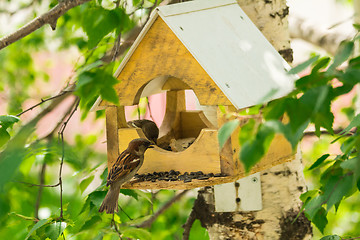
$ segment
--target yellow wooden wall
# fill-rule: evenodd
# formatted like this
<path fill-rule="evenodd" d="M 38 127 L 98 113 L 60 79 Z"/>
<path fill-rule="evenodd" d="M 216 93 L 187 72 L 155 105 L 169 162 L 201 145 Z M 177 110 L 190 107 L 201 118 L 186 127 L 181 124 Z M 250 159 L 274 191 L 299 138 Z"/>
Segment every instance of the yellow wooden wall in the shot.
<path fill-rule="evenodd" d="M 119 96 L 120 105 L 127 106 L 137 104 L 139 96 L 138 90 L 151 80 L 160 76 L 172 76 L 180 79 L 194 90 L 201 104 L 206 105 L 229 105 L 231 103 L 196 60 L 161 18 L 162 17 L 158 17 L 153 24 L 128 61 L 118 77 L 121 82 L 114 86 Z M 100 104 L 100 106 L 107 106 L 111 104 L 104 100 Z"/>

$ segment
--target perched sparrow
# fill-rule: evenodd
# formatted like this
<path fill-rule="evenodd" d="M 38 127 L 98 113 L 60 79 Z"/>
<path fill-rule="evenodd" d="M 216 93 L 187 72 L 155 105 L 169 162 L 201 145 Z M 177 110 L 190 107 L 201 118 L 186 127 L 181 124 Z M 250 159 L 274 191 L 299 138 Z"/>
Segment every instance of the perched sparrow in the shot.
<path fill-rule="evenodd" d="M 118 211 L 118 199 L 121 186 L 126 182 L 133 178 L 133 177 L 142 165 L 144 160 L 144 155 L 145 151 L 149 148 L 153 148 L 153 144 L 146 139 L 142 138 L 138 138 L 133 140 L 129 143 L 128 148 L 121 153 L 111 168 L 108 174 L 106 187 L 110 185 L 110 188 L 102 204 L 99 209 L 99 212 L 103 212 L 104 210 L 109 214 L 113 213 Z"/>
<path fill-rule="evenodd" d="M 157 140 L 159 135 L 159 130 L 157 126 L 153 121 L 145 119 L 141 120 L 135 120 L 127 122 L 128 126 L 131 127 L 136 127 L 141 128 L 144 134 L 149 140 L 155 142 L 153 143 L 157 144 Z"/>

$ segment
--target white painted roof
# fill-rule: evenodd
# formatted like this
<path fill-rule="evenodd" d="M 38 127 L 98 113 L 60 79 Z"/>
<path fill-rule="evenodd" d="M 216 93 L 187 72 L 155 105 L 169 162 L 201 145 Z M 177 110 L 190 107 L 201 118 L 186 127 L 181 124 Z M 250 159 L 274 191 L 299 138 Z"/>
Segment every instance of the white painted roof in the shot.
<path fill-rule="evenodd" d="M 298 77 L 288 75 L 286 71 L 291 68 L 251 21 L 239 6 L 235 0 L 197 0 L 187 2 L 159 7 L 157 8 L 159 16 L 163 19 L 199 63 L 229 99 L 236 108 L 243 108 L 284 96 L 292 90 L 293 86 L 293 81 Z"/>
<path fill-rule="evenodd" d="M 298 77 L 289 75 L 285 72 L 291 68 L 251 21 L 239 6 L 235 0 L 197 0 L 181 3 L 158 7 L 153 13 L 148 22 L 132 46 L 116 71 L 115 76 L 119 75 L 136 48 L 153 24 L 156 18 L 160 16 L 209 75 L 224 93 L 235 107 L 239 109 L 262 103 L 284 96 L 292 90 L 294 81 Z M 101 100 L 100 97 L 92 109 L 97 107 Z"/>

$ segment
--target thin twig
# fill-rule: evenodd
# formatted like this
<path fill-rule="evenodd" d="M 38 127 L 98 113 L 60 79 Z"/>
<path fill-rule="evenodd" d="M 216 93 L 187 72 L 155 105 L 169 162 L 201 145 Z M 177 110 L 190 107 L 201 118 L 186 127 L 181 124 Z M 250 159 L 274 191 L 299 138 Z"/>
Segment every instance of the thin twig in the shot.
<path fill-rule="evenodd" d="M 153 215 L 150 218 L 143 222 L 137 225 L 136 226 L 136 227 L 141 228 L 146 228 L 151 227 L 152 223 L 165 211 L 169 208 L 177 201 L 181 199 L 188 191 L 189 190 L 185 190 L 178 194 L 171 199 L 166 203 Z"/>
<path fill-rule="evenodd" d="M 27 112 L 34 109 L 35 108 L 46 102 L 57 98 L 69 93 L 69 91 L 63 91 L 58 94 L 52 97 L 50 97 L 46 99 L 41 99 L 41 101 L 40 102 L 25 110 L 16 115 L 18 117 Z"/>
<path fill-rule="evenodd" d="M 341 238 L 341 240 L 351 240 L 360 239 L 360 237 L 356 237 L 352 238 Z"/>
<path fill-rule="evenodd" d="M 193 224 L 196 219 L 197 219 L 196 214 L 193 208 L 185 224 L 182 226 L 184 230 L 183 235 L 183 240 L 188 240 L 190 235 L 190 231 Z"/>
<path fill-rule="evenodd" d="M 50 24 L 50 25 L 54 31 L 56 27 L 57 19 L 64 14 L 69 10 L 79 5 L 86 3 L 91 0 L 65 0 L 61 1 L 54 7 L 47 12 L 40 16 L 34 19 L 16 31 L 0 39 L 0 50 L 30 34 L 41 27 L 46 24 Z"/>
<path fill-rule="evenodd" d="M 115 214 L 112 215 L 111 225 L 113 225 L 115 230 L 118 234 L 120 239 L 122 239 L 122 235 L 118 228 L 117 227 L 116 223 L 114 219 L 114 216 Z"/>
<path fill-rule="evenodd" d="M 31 187 L 56 187 L 60 185 L 60 183 L 57 183 L 52 185 L 36 184 L 26 182 L 18 181 L 14 181 L 17 183 L 25 184 Z"/>
<path fill-rule="evenodd" d="M 54 135 L 57 130 L 61 125 L 65 119 L 71 112 L 76 103 L 76 99 L 75 99 L 74 103 L 69 106 L 68 111 L 64 114 L 62 118 L 49 134 L 42 138 L 37 140 L 38 141 L 42 141 L 40 140 L 46 139 L 49 141 L 51 141 L 53 135 Z M 50 185 L 46 185 L 40 181 L 40 184 L 34 184 L 26 182 L 21 182 L 17 181 L 17 183 L 20 183 L 25 184 L 30 186 L 34 186 L 42 188 L 45 187 L 56 187 L 60 185 L 59 181 L 57 184 Z"/>
<path fill-rule="evenodd" d="M 39 188 L 37 198 L 35 205 L 35 218 L 38 219 L 38 213 L 40 205 L 41 198 L 43 189 L 45 187 L 44 183 L 45 181 L 45 177 L 46 163 L 45 161 L 42 165 L 42 167 L 39 178 L 40 180 Z M 55 133 L 65 119 L 71 112 L 73 108 L 76 103 L 76 99 L 73 104 L 70 105 L 70 106 L 62 118 L 49 134 L 43 138 L 41 139 L 47 139 L 48 141 L 48 146 L 50 147 L 52 143 L 52 138 Z M 59 182 L 57 186 L 61 184 Z M 65 239 L 65 236 L 62 237 Z"/>
<path fill-rule="evenodd" d="M 306 131 L 305 133 L 304 131 L 304 136 L 316 136 L 315 131 Z M 325 130 L 321 130 L 320 133 L 322 135 L 332 135 L 329 131 Z M 345 129 L 340 128 L 338 129 L 333 130 L 334 134 L 339 134 Z M 350 131 L 349 133 L 342 135 L 345 136 L 352 136 L 354 135 L 356 131 Z"/>
<path fill-rule="evenodd" d="M 63 217 L 63 194 L 62 175 L 63 166 L 65 155 L 65 148 L 64 137 L 63 135 L 65 130 L 68 123 L 79 106 L 80 98 L 77 98 L 74 108 L 69 115 L 66 121 L 62 124 L 58 133 L 59 138 L 61 141 L 62 151 L 62 155 L 60 163 L 59 172 L 59 176 L 60 194 L 60 218 L 62 221 Z"/>

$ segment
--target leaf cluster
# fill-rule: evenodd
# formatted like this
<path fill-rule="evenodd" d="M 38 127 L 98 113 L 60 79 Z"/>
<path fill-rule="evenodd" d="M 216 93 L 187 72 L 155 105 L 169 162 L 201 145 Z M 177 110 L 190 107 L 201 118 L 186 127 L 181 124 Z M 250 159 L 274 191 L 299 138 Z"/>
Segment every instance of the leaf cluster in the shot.
<path fill-rule="evenodd" d="M 360 189 L 360 169 L 359 148 L 360 138 L 357 130 L 360 124 L 360 115 L 355 116 L 347 127 L 339 133 L 335 133 L 333 128 L 334 122 L 334 115 L 332 111 L 332 104 L 338 97 L 348 93 L 360 82 L 360 57 L 352 57 L 355 40 L 343 42 L 334 58 L 316 56 L 290 70 L 288 74 L 295 74 L 310 67 L 310 73 L 300 78 L 295 82 L 293 91 L 286 96 L 263 105 L 254 107 L 238 113 L 237 118 L 225 124 L 219 131 L 219 140 L 221 147 L 236 128 L 237 130 L 243 115 L 248 115 L 249 111 L 263 117 L 260 122 L 248 117 L 247 123 L 239 128 L 239 143 L 241 147 L 239 158 L 247 172 L 257 163 L 258 163 L 267 151 L 272 140 L 276 134 L 282 134 L 291 144 L 294 152 L 309 126 L 313 126 L 315 130 L 315 135 L 319 137 L 324 131 L 334 137 L 334 142 L 341 142 L 341 154 L 331 158 L 329 154 L 325 153 L 313 163 L 309 170 L 315 171 L 320 168 L 324 170 L 320 176 L 320 185 L 319 189 L 306 192 L 301 197 L 305 214 L 318 228 L 322 233 L 327 224 L 327 213 L 333 207 L 338 208 L 342 200 L 352 195 Z"/>

